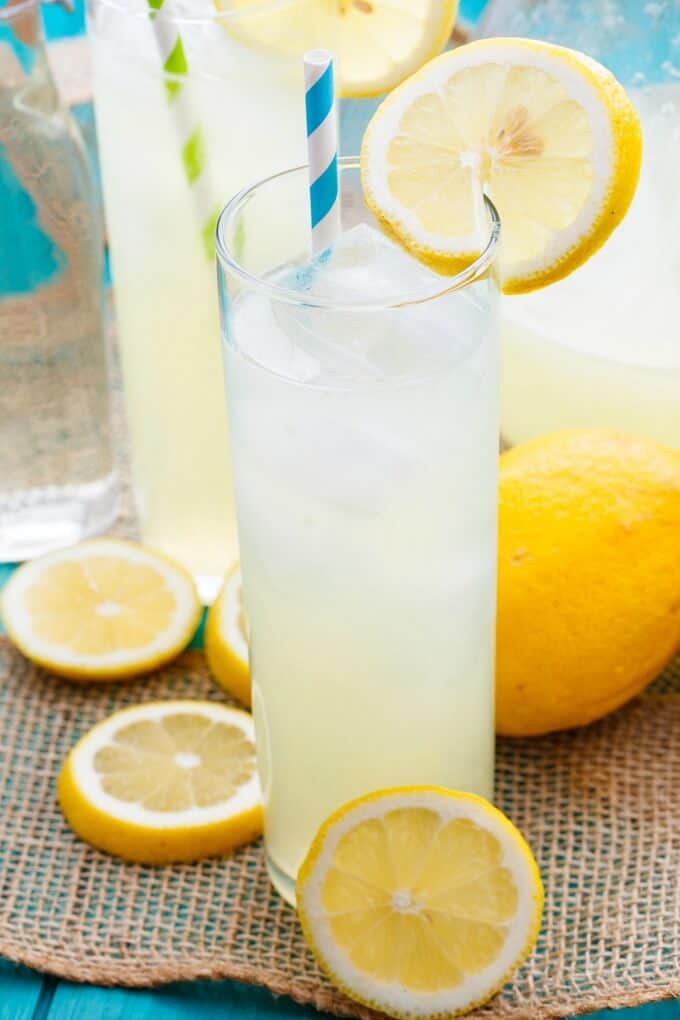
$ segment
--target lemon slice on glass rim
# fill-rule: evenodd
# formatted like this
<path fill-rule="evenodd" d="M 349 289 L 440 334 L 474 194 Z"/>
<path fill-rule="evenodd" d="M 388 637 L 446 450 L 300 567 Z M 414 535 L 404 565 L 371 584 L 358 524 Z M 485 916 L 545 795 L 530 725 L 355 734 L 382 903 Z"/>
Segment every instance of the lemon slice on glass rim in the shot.
<path fill-rule="evenodd" d="M 414 254 L 442 273 L 458 272 L 478 256 L 488 232 L 482 196 L 486 192 L 499 211 L 501 222 L 501 279 L 505 293 L 526 292 L 554 282 L 576 269 L 606 241 L 629 207 L 637 185 L 641 159 L 641 130 L 636 110 L 620 84 L 606 69 L 582 54 L 552 44 L 517 38 L 476 41 L 439 56 L 393 91 L 376 112 L 364 136 L 361 157 L 362 180 L 366 202 L 384 226 Z"/>
<path fill-rule="evenodd" d="M 226 692 L 250 708 L 251 698 L 247 628 L 242 599 L 242 584 L 240 568 L 238 562 L 227 573 L 220 593 L 208 612 L 205 630 L 204 643 L 207 662 L 214 677 Z"/>
<path fill-rule="evenodd" d="M 94 539 L 50 553 L 19 567 L 6 585 L 0 602 L 5 629 L 16 646 L 30 659 L 57 674 L 81 681 L 122 679 L 153 670 L 178 655 L 193 636 L 201 616 L 201 606 L 191 575 L 170 559 L 135 543 L 111 539 Z"/>
<path fill-rule="evenodd" d="M 457 0 L 409 0 L 405 3 L 392 0 L 253 0 L 214 0 L 217 9 L 235 16 L 224 18 L 221 23 L 227 32 L 247 44 L 269 50 L 277 54 L 300 59 L 305 51 L 322 46 L 331 49 L 338 58 L 337 78 L 340 95 L 347 97 L 367 97 L 380 95 L 388 91 L 441 51 L 451 34 L 457 11 Z"/>
<path fill-rule="evenodd" d="M 305 936 L 320 966 L 345 993 L 365 1005 L 404 1020 L 452 1016 L 484 1003 L 499 989 L 534 947 L 542 919 L 543 891 L 538 869 L 528 846 L 510 821 L 489 803 L 479 797 L 435 787 L 406 787 L 376 792 L 345 805 L 323 824 L 299 872 L 296 891 L 298 911 Z"/>
<path fill-rule="evenodd" d="M 262 830 L 261 794 L 256 768 L 253 718 L 244 711 L 217 703 L 193 701 L 164 701 L 125 708 L 92 728 L 69 753 L 59 779 L 58 796 L 64 815 L 76 834 L 93 846 L 126 859 L 151 864 L 187 861 L 227 852 L 259 835 Z"/>

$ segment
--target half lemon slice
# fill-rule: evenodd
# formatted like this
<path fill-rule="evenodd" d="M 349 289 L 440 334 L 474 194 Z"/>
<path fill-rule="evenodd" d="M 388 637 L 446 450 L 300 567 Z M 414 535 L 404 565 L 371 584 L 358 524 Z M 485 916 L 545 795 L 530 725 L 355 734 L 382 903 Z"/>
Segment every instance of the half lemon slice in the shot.
<path fill-rule="evenodd" d="M 108 680 L 125 678 L 155 669 L 178 655 L 194 634 L 202 611 L 192 578 L 183 568 L 163 556 L 130 542 L 107 539 L 87 541 L 49 554 L 24 565 L 13 574 L 3 592 L 1 606 L 4 625 L 12 641 L 30 659 L 57 674 L 80 680 Z"/>
<path fill-rule="evenodd" d="M 575 270 L 604 243 L 628 209 L 637 185 L 641 159 L 641 129 L 635 108 L 615 78 L 596 62 L 579 53 L 543 42 L 515 38 L 482 40 L 443 54 L 401 85 L 381 104 L 366 131 L 361 154 L 363 186 L 367 203 L 386 227 L 414 254 L 444 273 L 458 272 L 477 257 L 489 232 L 482 196 L 486 191 L 500 213 L 502 232 L 501 278 L 505 293 L 525 292 L 550 284 Z"/>
<path fill-rule="evenodd" d="M 250 708 L 251 694 L 247 630 L 242 598 L 242 583 L 239 565 L 235 564 L 227 574 L 221 591 L 208 612 L 204 640 L 206 657 L 212 674 L 223 689 Z"/>
<path fill-rule="evenodd" d="M 305 51 L 320 46 L 329 47 L 337 55 L 340 93 L 347 98 L 376 96 L 388 91 L 440 51 L 447 41 L 455 23 L 457 0 L 410 0 L 406 3 L 389 0 L 290 0 L 263 4 L 261 0 L 214 0 L 218 9 L 235 14 L 221 22 L 226 31 L 246 43 L 299 59 Z"/>
<path fill-rule="evenodd" d="M 323 825 L 304 862 L 297 881 L 297 904 L 304 933 L 321 967 L 345 993 L 369 1007 L 399 1018 L 450 1016 L 482 1004 L 500 988 L 533 948 L 541 925 L 543 890 L 536 862 L 521 835 L 502 814 L 481 798 L 434 787 L 411 787 L 378 792 L 345 805 Z"/>
<path fill-rule="evenodd" d="M 69 754 L 59 779 L 58 796 L 64 815 L 76 834 L 93 846 L 132 861 L 154 864 L 195 860 L 207 856 L 226 853 L 261 834 L 262 826 L 259 783 L 256 770 L 254 731 L 250 714 L 216 703 L 192 701 L 166 701 L 136 706 L 117 712 L 86 734 Z"/>

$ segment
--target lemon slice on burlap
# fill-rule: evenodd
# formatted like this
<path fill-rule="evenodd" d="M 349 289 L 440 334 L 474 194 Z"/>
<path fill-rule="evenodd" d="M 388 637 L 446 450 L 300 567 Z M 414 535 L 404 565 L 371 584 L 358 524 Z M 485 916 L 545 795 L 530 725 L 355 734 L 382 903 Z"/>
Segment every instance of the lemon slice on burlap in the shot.
<path fill-rule="evenodd" d="M 177 655 L 190 640 L 200 620 L 201 607 L 192 578 L 182 567 L 157 553 L 130 542 L 106 539 L 89 541 L 48 554 L 18 568 L 4 589 L 1 605 L 3 621 L 10 638 L 28 658 L 55 673 L 78 680 L 105 680 L 125 678 L 155 669 Z"/>
<path fill-rule="evenodd" d="M 117 712 L 87 733 L 69 754 L 59 779 L 58 796 L 64 815 L 76 834 L 93 846 L 132 861 L 152 864 L 186 861 L 226 853 L 262 833 L 261 794 L 256 768 L 253 718 L 244 711 L 216 703 L 193 701 L 164 701 L 136 706 Z"/>
<path fill-rule="evenodd" d="M 483 1003 L 500 988 L 533 948 L 541 923 L 543 892 L 537 865 L 524 839 L 507 818 L 481 798 L 434 787 L 411 787 L 374 793 L 345 805 L 322 826 L 298 875 L 297 904 L 304 933 L 319 963 L 339 988 L 363 1004 L 398 1018 L 448 1017 Z"/>
<path fill-rule="evenodd" d="M 388 91 L 440 51 L 451 35 L 457 11 L 457 0 L 409 0 L 405 3 L 392 0 L 294 0 L 265 4 L 258 0 L 214 0 L 218 9 L 235 14 L 221 22 L 225 30 L 245 43 L 291 57 L 301 58 L 305 51 L 322 46 L 332 49 L 338 59 L 337 77 L 340 94 L 346 97 L 376 96 Z"/>
<path fill-rule="evenodd" d="M 441 272 L 457 272 L 478 256 L 489 234 L 481 195 L 486 192 L 500 212 L 502 236 L 501 278 L 505 293 L 530 291 L 558 280 L 577 268 L 604 243 L 626 212 L 636 189 L 641 161 L 641 133 L 638 115 L 624 90 L 608 71 L 583 54 L 543 42 L 515 38 L 482 40 L 443 54 L 397 88 L 381 105 L 367 128 L 361 152 L 362 180 L 367 203 L 382 222 L 408 249 Z"/>
<path fill-rule="evenodd" d="M 227 574 L 221 591 L 208 612 L 204 641 L 206 657 L 213 676 L 228 693 L 249 707 L 251 700 L 247 630 L 242 600 L 242 583 L 239 565 L 235 564 Z"/>

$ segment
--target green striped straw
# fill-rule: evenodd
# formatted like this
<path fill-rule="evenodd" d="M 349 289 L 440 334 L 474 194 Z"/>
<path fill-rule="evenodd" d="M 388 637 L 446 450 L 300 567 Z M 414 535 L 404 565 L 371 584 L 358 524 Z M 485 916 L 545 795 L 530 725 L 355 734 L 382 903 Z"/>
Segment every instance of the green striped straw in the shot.
<path fill-rule="evenodd" d="M 156 16 L 163 7 L 166 0 L 147 0 L 164 73 L 174 75 L 165 81 L 166 97 L 175 122 L 183 171 L 186 181 L 192 192 L 198 214 L 203 245 L 206 257 L 211 262 L 214 258 L 214 231 L 220 209 L 214 207 L 208 172 L 204 132 L 191 100 L 185 79 L 189 70 L 184 43 L 178 25 L 171 19 Z"/>

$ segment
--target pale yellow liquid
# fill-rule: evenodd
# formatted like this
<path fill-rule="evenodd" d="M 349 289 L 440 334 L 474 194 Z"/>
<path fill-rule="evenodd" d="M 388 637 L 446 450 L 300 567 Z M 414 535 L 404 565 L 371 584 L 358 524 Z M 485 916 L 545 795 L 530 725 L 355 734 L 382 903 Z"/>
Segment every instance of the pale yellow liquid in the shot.
<path fill-rule="evenodd" d="M 245 599 L 250 629 L 254 712 L 270 874 L 282 894 L 292 900 L 294 877 L 323 819 L 350 799 L 389 786 L 428 782 L 493 797 L 493 707 L 497 454 L 497 350 L 490 312 L 486 324 L 484 283 L 479 285 L 479 306 L 465 294 L 442 298 L 412 313 L 416 336 L 409 346 L 408 380 L 340 387 L 291 382 L 274 372 L 295 363 L 295 354 L 276 354 L 276 326 L 263 298 L 236 304 L 231 329 L 241 350 L 225 345 Z M 381 312 L 368 322 L 319 310 L 306 315 L 303 309 L 297 318 L 309 327 L 298 331 L 306 353 L 317 342 L 319 362 L 325 365 L 324 339 L 348 343 L 381 327 Z M 404 364 L 400 316 L 386 327 L 380 365 Z M 429 360 L 436 342 L 444 353 L 434 368 Z M 275 367 L 270 372 L 248 358 Z"/>
<path fill-rule="evenodd" d="M 513 444 L 565 427 L 609 427 L 652 438 L 673 447 L 680 447 L 680 191 L 677 180 L 680 163 L 680 85 L 659 85 L 633 96 L 641 114 L 644 143 L 643 167 L 638 191 L 625 220 L 600 252 L 565 280 L 534 294 L 504 299 L 501 423 L 504 439 Z"/>
<path fill-rule="evenodd" d="M 130 41 L 92 32 L 97 117 L 103 177 L 136 500 L 142 540 L 181 561 L 196 577 L 205 600 L 211 599 L 223 573 L 238 555 L 219 334 L 215 263 L 204 254 L 199 212 L 180 163 L 177 127 L 168 104 L 150 23 L 131 21 Z M 204 132 L 212 188 L 206 205 L 216 210 L 246 183 L 304 161 L 304 125 L 301 112 L 301 74 L 298 67 L 241 47 L 217 27 L 205 38 L 207 73 L 189 75 L 191 106 Z"/>

